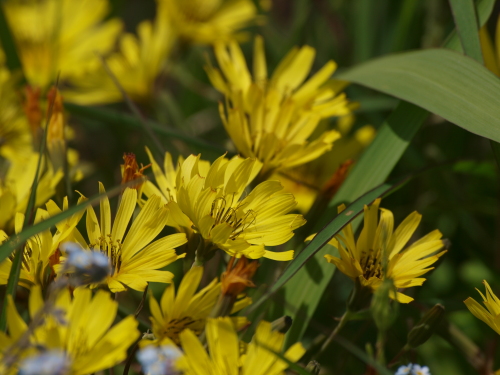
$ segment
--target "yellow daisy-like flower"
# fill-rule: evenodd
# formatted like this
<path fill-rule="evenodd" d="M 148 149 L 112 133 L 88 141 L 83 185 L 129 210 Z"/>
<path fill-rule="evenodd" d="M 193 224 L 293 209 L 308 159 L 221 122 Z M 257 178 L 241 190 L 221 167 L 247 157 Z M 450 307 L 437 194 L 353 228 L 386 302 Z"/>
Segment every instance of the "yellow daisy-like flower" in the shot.
<path fill-rule="evenodd" d="M 160 13 L 165 22 L 169 22 L 178 33 L 180 38 L 185 41 L 197 44 L 210 44 L 221 40 L 226 41 L 234 37 L 240 39 L 246 39 L 246 34 L 236 32 L 255 21 L 257 10 L 254 3 L 250 0 L 158 0 L 160 4 L 164 6 L 164 10 Z"/>
<path fill-rule="evenodd" d="M 122 27 L 122 22 L 117 19 L 104 20 L 109 12 L 109 5 L 107 0 L 84 0 L 80 1 L 68 0 L 32 0 L 26 1 L 10 0 L 2 3 L 6 16 L 14 37 L 26 77 L 30 84 L 46 89 L 56 78 L 59 73 L 62 80 L 72 77 L 80 76 L 89 69 L 97 58 L 96 53 L 105 54 L 111 50 Z"/>
<path fill-rule="evenodd" d="M 131 98 L 138 101 L 144 101 L 150 99 L 154 91 L 155 81 L 165 67 L 165 62 L 175 41 L 175 36 L 169 24 L 158 17 L 154 22 L 148 20 L 140 23 L 137 28 L 138 36 L 128 33 L 122 35 L 119 41 L 120 51 L 109 56 L 106 61 L 110 69 L 117 79 L 122 87 Z M 98 104 L 115 102 L 124 100 L 122 94 L 100 62 L 96 61 L 96 70 L 87 75 L 84 79 L 78 79 L 74 82 L 76 87 L 74 91 L 68 92 L 65 96 L 68 100 L 82 104 Z"/>
<path fill-rule="evenodd" d="M 188 328 L 198 336 L 203 330 L 207 319 L 218 299 L 221 289 L 221 284 L 215 279 L 208 285 L 196 293 L 202 278 L 203 272 L 203 267 L 193 267 L 187 272 L 183 278 L 176 296 L 174 284 L 170 285 L 164 292 L 159 305 L 155 298 L 151 296 L 150 304 L 152 328 L 155 338 L 160 342 L 166 338 L 170 339 L 177 344 L 179 344 L 179 335 L 183 330 Z M 235 303 L 231 313 L 235 313 L 252 303 L 250 298 L 243 298 Z M 247 321 L 245 317 L 234 317 L 233 322 L 238 327 L 243 326 Z"/>
<path fill-rule="evenodd" d="M 5 179 L 0 179 L 0 209 L 0 229 L 4 230 L 8 233 L 12 232 L 14 228 L 14 218 L 17 212 L 25 212 L 27 207 L 32 184 L 35 176 L 39 157 L 39 153 L 32 153 L 24 157 L 11 160 Z M 37 189 L 35 205 L 38 208 L 54 195 L 57 185 L 63 176 L 62 170 L 54 171 L 50 163 L 45 167 L 46 158 L 44 158 L 42 169 L 43 173 L 40 177 Z"/>
<path fill-rule="evenodd" d="M 10 160 L 25 159 L 32 151 L 32 138 L 27 120 L 23 112 L 16 94 L 15 81 L 8 70 L 4 67 L 0 65 L 0 156 Z"/>
<path fill-rule="evenodd" d="M 100 251 L 110 258 L 112 273 L 105 281 L 112 292 L 118 292 L 125 291 L 127 286 L 135 290 L 142 291 L 146 288 L 148 282 L 155 282 L 170 283 L 173 277 L 171 272 L 159 270 L 185 255 L 176 255 L 175 249 L 187 242 L 185 234 L 176 234 L 163 237 L 153 241 L 164 228 L 170 211 L 161 201 L 160 197 L 154 196 L 149 198 L 127 231 L 128 226 L 131 220 L 137 204 L 137 190 L 128 187 L 123 193 L 116 215 L 113 222 L 108 197 L 104 198 L 100 204 L 100 220 L 92 207 L 87 208 L 86 225 L 88 243 L 77 241 L 81 245 L 95 251 Z M 99 189 L 100 193 L 105 193 L 104 185 L 100 184 Z"/>
<path fill-rule="evenodd" d="M 435 230 L 405 248 L 407 243 L 415 231 L 421 220 L 421 215 L 416 212 L 411 213 L 394 231 L 394 220 L 392 212 L 381 208 L 380 223 L 378 219 L 379 206 L 381 199 L 377 199 L 371 206 L 365 206 L 364 213 L 364 227 L 357 241 L 355 241 L 351 224 L 348 225 L 329 243 L 339 249 L 340 258 L 325 254 L 327 261 L 336 265 L 339 270 L 354 280 L 359 281 L 361 285 L 375 290 L 380 286 L 385 278 L 391 278 L 397 289 L 423 285 L 425 279 L 420 276 L 433 269 L 431 265 L 437 261 L 447 250 L 439 252 L 444 246 L 440 230 Z M 402 303 L 409 303 L 414 299 L 397 291 L 397 293 L 391 297 Z M 387 268 L 384 273 L 384 262 Z"/>
<path fill-rule="evenodd" d="M 139 336 L 138 323 L 133 316 L 128 316 L 112 327 L 118 308 L 118 303 L 112 299 L 109 293 L 100 289 L 93 298 L 90 289 L 79 288 L 74 291 L 74 299 L 70 298 L 70 292 L 66 289 L 59 294 L 54 308 L 61 310 L 64 322 L 51 316 L 47 317 L 40 326 L 36 328 L 30 338 L 31 348 L 43 348 L 63 350 L 69 360 L 70 368 L 68 374 L 75 375 L 84 375 L 94 373 L 111 367 L 123 361 L 127 355 L 127 350 Z M 15 343 L 25 333 L 28 327 L 17 311 L 11 296 L 8 296 L 7 323 L 10 338 Z M 29 302 L 29 311 L 32 319 L 42 307 L 44 303 L 40 287 L 35 287 L 31 290 Z"/>
<path fill-rule="evenodd" d="M 182 347 L 185 354 L 176 363 L 177 367 L 186 375 L 281 375 L 288 368 L 287 364 L 276 356 L 273 352 L 281 352 L 284 340 L 284 334 L 272 330 L 269 322 L 261 321 L 252 340 L 248 346 L 245 354 L 241 355 L 238 337 L 230 318 L 207 319 L 206 332 L 210 356 L 206 351 L 202 344 L 191 330 L 184 330 L 180 335 Z M 283 354 L 290 362 L 296 362 L 304 355 L 305 350 L 300 343 L 295 343 Z"/>
<path fill-rule="evenodd" d="M 19 285 L 28 288 L 37 285 L 45 289 L 55 276 L 53 266 L 59 262 L 59 257 L 58 248 L 60 243 L 64 241 L 71 241 L 76 240 L 74 236 L 76 226 L 79 222 L 85 211 L 81 211 L 56 224 L 57 229 L 55 235 L 48 230 L 39 233 L 28 240 L 24 248 L 22 262 L 19 279 Z M 39 209 L 37 210 L 34 223 L 45 220 L 61 211 L 53 201 L 49 201 L 46 205 L 48 210 Z M 0 284 L 7 284 L 12 266 L 12 258 L 8 258 L 0 264 Z M 24 219 L 24 215 L 17 212 L 15 220 L 15 233 L 18 234 L 22 231 Z M 7 234 L 2 230 L 0 230 L 0 243 L 5 242 L 8 238 Z M 65 211 L 68 207 L 68 202 L 65 198 L 63 208 Z M 82 202 L 84 198 L 80 198 L 78 203 Z"/>
<path fill-rule="evenodd" d="M 493 40 L 490 36 L 487 30 L 487 25 L 485 25 L 481 28 L 479 33 L 480 37 L 481 44 L 485 65 L 488 69 L 498 76 L 500 76 L 500 15 L 497 20 L 495 34 Z"/>
<path fill-rule="evenodd" d="M 214 87 L 227 97 L 226 105 L 220 104 L 220 114 L 225 127 L 239 152 L 248 157 L 255 157 L 263 163 L 263 174 L 282 168 L 292 168 L 313 160 L 331 149 L 333 142 L 339 138 L 340 134 L 334 130 L 323 132 L 317 139 L 309 140 L 322 118 L 345 115 L 351 112 L 351 107 L 344 94 L 340 92 L 345 84 L 329 80 L 337 65 L 331 60 L 318 72 L 306 80 L 314 60 L 315 50 L 311 47 L 294 48 L 281 62 L 268 80 L 266 61 L 262 38 L 257 37 L 254 44 L 253 78 L 250 73 L 239 45 L 233 41 L 215 46 L 215 54 L 221 70 L 209 66 L 205 69 Z"/>
<path fill-rule="evenodd" d="M 486 291 L 485 295 L 477 289 L 483 300 L 483 303 L 486 307 L 486 309 L 477 302 L 477 301 L 470 297 L 464 301 L 467 307 L 474 316 L 484 322 L 489 326 L 496 332 L 500 335 L 500 322 L 499 318 L 500 314 L 500 301 L 494 293 L 486 280 L 483 281 Z"/>
<path fill-rule="evenodd" d="M 276 260 L 286 261 L 293 258 L 293 251 L 277 252 L 266 250 L 266 246 L 276 246 L 284 243 L 294 236 L 292 231 L 306 223 L 301 215 L 287 214 L 297 205 L 293 195 L 284 193 L 282 185 L 277 181 L 267 181 L 260 184 L 245 196 L 243 195 L 247 186 L 259 171 L 260 165 L 255 159 L 235 157 L 230 160 L 221 155 L 206 172 L 202 170 L 203 165 L 199 161 L 199 156 L 190 155 L 183 163 L 178 171 L 176 180 L 177 202 L 170 202 L 178 205 L 183 214 L 175 221 L 190 220 L 193 224 L 193 228 L 204 240 L 203 249 L 199 249 L 197 256 L 199 261 L 203 261 L 210 251 L 220 248 L 232 256 L 239 257 L 244 256 L 251 259 L 264 257 Z"/>
<path fill-rule="evenodd" d="M 370 125 L 366 125 L 351 133 L 349 133 L 354 123 L 354 115 L 347 115 L 339 119 L 336 127 L 343 137 L 337 141 L 334 148 L 311 162 L 292 169 L 286 169 L 271 176 L 271 179 L 279 179 L 286 190 L 294 195 L 298 203 L 297 208 L 301 213 L 305 214 L 308 212 L 319 195 L 329 200 L 338 188 L 345 178 L 350 164 L 352 160 L 357 158 L 362 152 L 371 142 L 375 135 L 375 129 Z"/>

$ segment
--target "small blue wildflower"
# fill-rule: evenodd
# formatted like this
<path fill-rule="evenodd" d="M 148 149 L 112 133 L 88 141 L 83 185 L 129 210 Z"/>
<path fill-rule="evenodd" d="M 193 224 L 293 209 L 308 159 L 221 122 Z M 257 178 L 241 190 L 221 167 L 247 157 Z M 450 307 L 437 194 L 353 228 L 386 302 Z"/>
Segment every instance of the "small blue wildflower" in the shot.
<path fill-rule="evenodd" d="M 417 364 L 415 364 L 409 363 L 408 365 L 404 366 L 400 366 L 395 374 L 396 375 L 431 375 L 429 368 L 426 366 L 421 366 Z"/>
<path fill-rule="evenodd" d="M 70 361 L 63 351 L 57 350 L 50 350 L 35 356 L 29 357 L 23 360 L 20 365 L 19 375 L 63 375 L 68 374 L 70 367 Z"/>
<path fill-rule="evenodd" d="M 95 251 L 88 251 L 81 248 L 77 243 L 67 242 L 60 247 L 67 255 L 67 257 L 63 271 L 71 273 L 71 283 L 77 285 L 81 285 L 93 283 L 98 283 L 102 281 L 110 274 L 111 270 L 108 258 L 102 253 Z"/>
<path fill-rule="evenodd" d="M 174 363 L 182 355 L 181 351 L 173 345 L 166 345 L 161 347 L 149 346 L 145 347 L 137 353 L 137 358 L 141 364 L 144 372 L 149 375 L 176 375 L 180 373 L 175 370 Z"/>

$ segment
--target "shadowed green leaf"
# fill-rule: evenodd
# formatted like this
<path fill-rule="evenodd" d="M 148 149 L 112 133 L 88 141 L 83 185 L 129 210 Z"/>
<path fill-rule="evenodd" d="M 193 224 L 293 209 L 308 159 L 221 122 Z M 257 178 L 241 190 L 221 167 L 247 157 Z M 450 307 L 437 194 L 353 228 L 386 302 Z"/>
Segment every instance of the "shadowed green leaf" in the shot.
<path fill-rule="evenodd" d="M 451 7 L 456 27 L 462 47 L 466 55 L 471 57 L 482 64 L 483 62 L 483 58 L 479 36 L 478 30 L 479 30 L 475 8 L 472 0 L 450 0 Z"/>

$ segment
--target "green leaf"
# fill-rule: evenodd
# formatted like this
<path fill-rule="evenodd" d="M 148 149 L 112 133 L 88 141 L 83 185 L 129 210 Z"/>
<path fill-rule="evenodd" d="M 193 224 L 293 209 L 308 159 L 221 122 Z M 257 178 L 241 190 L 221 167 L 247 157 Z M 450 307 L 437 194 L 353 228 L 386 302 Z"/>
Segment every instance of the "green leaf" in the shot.
<path fill-rule="evenodd" d="M 453 16 L 455 20 L 456 27 L 462 47 L 466 55 L 471 57 L 483 65 L 483 58 L 479 36 L 478 30 L 479 30 L 475 7 L 472 0 L 450 0 Z"/>
<path fill-rule="evenodd" d="M 288 266 L 278 279 L 265 294 L 252 304 L 248 311 L 249 312 L 253 311 L 288 282 L 302 267 L 307 262 L 321 249 L 338 233 L 358 215 L 363 211 L 365 205 L 369 205 L 377 198 L 387 194 L 392 191 L 408 180 L 404 179 L 394 184 L 385 183 L 379 186 L 365 194 L 348 206 L 343 212 L 339 214 L 320 231 L 317 234 L 309 243 Z"/>
<path fill-rule="evenodd" d="M 453 123 L 471 132 L 495 141 L 500 142 L 500 108 L 498 104 L 498 94 L 500 90 L 500 80 L 492 73 L 472 59 L 451 51 L 443 49 L 434 49 L 400 54 L 380 58 L 360 65 L 338 76 L 341 79 L 357 83 L 399 98 L 412 103 L 440 116 Z"/>
<path fill-rule="evenodd" d="M 134 117 L 126 114 L 111 110 L 94 107 L 88 107 L 70 103 L 65 103 L 65 109 L 69 111 L 73 115 L 95 120 L 101 121 L 105 123 L 109 123 L 129 126 L 130 127 L 142 128 L 141 122 Z M 226 151 L 223 148 L 215 146 L 200 139 L 181 133 L 176 130 L 157 123 L 152 121 L 147 121 L 150 128 L 158 134 L 181 140 L 202 151 L 204 150 L 209 152 L 216 153 L 218 157 Z"/>

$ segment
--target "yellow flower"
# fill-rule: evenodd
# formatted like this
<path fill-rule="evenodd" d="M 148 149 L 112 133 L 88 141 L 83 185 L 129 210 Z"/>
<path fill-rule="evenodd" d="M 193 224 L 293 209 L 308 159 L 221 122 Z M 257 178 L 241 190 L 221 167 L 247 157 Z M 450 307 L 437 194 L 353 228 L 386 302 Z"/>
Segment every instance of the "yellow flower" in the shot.
<path fill-rule="evenodd" d="M 248 69 L 242 51 L 236 42 L 232 41 L 227 44 L 218 43 L 215 47 L 215 54 L 221 70 L 208 66 L 206 70 L 213 86 L 227 97 L 226 106 L 220 104 L 221 117 L 225 127 L 239 152 L 248 157 L 255 157 L 264 164 L 262 174 L 282 168 L 292 168 L 313 160 L 331 149 L 333 142 L 339 138 L 340 134 L 334 130 L 324 132 L 314 140 L 309 139 L 322 118 L 350 114 L 351 108 L 344 94 L 340 92 L 344 84 L 329 80 L 337 65 L 331 60 L 312 77 L 306 80 L 314 60 L 315 50 L 308 46 L 291 50 L 268 79 L 262 38 L 256 37 L 254 51 L 253 78 Z"/>
<path fill-rule="evenodd" d="M 54 81 L 59 73 L 62 80 L 79 77 L 90 67 L 97 58 L 96 53 L 105 54 L 113 48 L 116 38 L 122 27 L 121 21 L 114 19 L 103 21 L 109 12 L 109 5 L 107 0 L 87 0 L 83 1 L 65 0 L 32 0 L 26 1 L 10 0 L 2 3 L 9 24 L 16 42 L 25 75 L 29 83 L 35 86 L 46 88 Z"/>
<path fill-rule="evenodd" d="M 418 277 L 433 269 L 432 265 L 447 251 L 438 252 L 444 247 L 444 243 L 441 239 L 442 235 L 439 230 L 434 230 L 411 245 L 405 248 L 405 246 L 415 231 L 421 220 L 421 215 L 415 211 L 411 214 L 394 230 L 394 220 L 392 212 L 381 208 L 380 223 L 378 219 L 379 206 L 381 200 L 377 199 L 371 206 L 365 206 L 364 213 L 364 227 L 357 241 L 355 241 L 351 223 L 346 228 L 329 243 L 338 248 L 341 258 L 325 255 L 327 261 L 336 265 L 339 270 L 354 280 L 358 280 L 362 286 L 375 290 L 380 286 L 385 278 L 391 278 L 397 289 L 423 285 L 425 278 Z M 402 303 L 409 303 L 414 299 L 397 291 L 395 296 L 390 296 Z M 341 210 L 345 209 L 342 205 Z M 387 268 L 384 270 L 385 263 Z"/>
<path fill-rule="evenodd" d="M 133 344 L 140 334 L 137 328 L 138 323 L 133 316 L 128 316 L 112 327 L 118 308 L 118 303 L 112 299 L 108 292 L 100 290 L 92 298 L 92 293 L 89 289 L 79 288 L 74 291 L 74 298 L 71 299 L 69 290 L 64 290 L 58 296 L 54 307 L 61 310 L 64 322 L 51 315 L 46 317 L 41 325 L 36 328 L 30 338 L 31 348 L 37 348 L 58 349 L 63 351 L 69 359 L 71 375 L 82 375 L 94 373 L 108 368 L 117 364 L 125 359 L 127 355 L 127 349 Z M 8 296 L 7 324 L 11 340 L 16 341 L 27 331 L 28 327 L 17 311 L 11 296 Z M 44 303 L 40 287 L 35 287 L 31 290 L 29 302 L 29 311 L 32 319 L 41 308 Z"/>
<path fill-rule="evenodd" d="M 171 154 L 166 151 L 163 163 L 163 168 L 157 163 L 149 149 L 145 147 L 150 161 L 153 173 L 155 177 L 156 185 L 148 180 L 144 184 L 143 193 L 148 197 L 155 195 L 160 196 L 162 200 L 170 210 L 171 214 L 167 220 L 167 225 L 175 228 L 180 232 L 186 233 L 189 238 L 193 232 L 192 227 L 193 223 L 180 209 L 177 203 L 177 196 L 176 181 L 181 165 L 183 165 L 185 159 L 180 155 L 175 165 L 174 165 Z M 201 176 L 206 176 L 210 166 L 210 162 L 198 159 L 198 168 Z"/>
<path fill-rule="evenodd" d="M 183 331 L 180 335 L 184 356 L 177 361 L 177 367 L 187 375 L 281 375 L 288 368 L 287 364 L 276 356 L 273 352 L 281 352 L 284 340 L 284 334 L 272 330 L 269 322 L 261 321 L 251 342 L 248 346 L 245 354 L 240 354 L 240 348 L 237 334 L 229 318 L 220 318 L 216 319 L 208 319 L 206 331 L 210 356 L 194 333 L 188 329 Z M 290 362 L 296 362 L 304 355 L 305 350 L 300 343 L 295 343 L 283 354 Z"/>
<path fill-rule="evenodd" d="M 16 94 L 15 81 L 6 68 L 0 65 L 0 156 L 12 160 L 23 159 L 32 152 L 32 140 L 29 126 Z"/>
<path fill-rule="evenodd" d="M 45 289 L 48 284 L 54 279 L 55 275 L 53 266 L 58 263 L 59 255 L 58 245 L 64 241 L 71 241 L 76 240 L 74 235 L 76 226 L 79 222 L 85 211 L 81 211 L 56 224 L 57 229 L 54 235 L 48 230 L 39 233 L 28 240 L 24 248 L 22 262 L 19 279 L 19 284 L 29 289 L 34 285 L 38 285 Z M 35 224 L 61 212 L 61 211 L 52 200 L 46 203 L 47 211 L 40 209 L 37 210 L 35 218 Z M 0 264 L 0 284 L 7 284 L 9 277 L 12 264 L 12 258 L 8 258 Z M 17 212 L 15 219 L 15 234 L 20 233 L 23 227 L 24 215 Z M 7 233 L 0 229 L 0 244 L 8 239 Z M 68 202 L 66 198 L 63 205 L 63 209 L 67 210 L 68 206 Z M 84 199 L 80 198 L 78 203 L 81 203 Z"/>
<path fill-rule="evenodd" d="M 223 156 L 219 157 L 210 167 L 208 171 L 202 171 L 203 164 L 199 162 L 199 156 L 190 155 L 183 163 L 178 171 L 176 184 L 177 192 L 177 202 L 170 202 L 178 205 L 183 214 L 191 221 L 196 232 L 200 234 L 204 241 L 203 249 L 198 251 L 197 258 L 202 261 L 213 250 L 220 248 L 232 256 L 239 257 L 244 256 L 251 259 L 264 257 L 276 260 L 286 261 L 293 258 L 293 251 L 277 252 L 266 250 L 266 246 L 276 246 L 284 243 L 294 236 L 292 231 L 306 223 L 302 215 L 288 214 L 296 205 L 293 195 L 284 193 L 281 184 L 277 181 L 267 181 L 260 184 L 245 196 L 243 194 L 247 186 L 259 171 L 260 165 L 255 159 L 235 157 L 229 160 Z M 178 220 L 186 220 L 183 216 Z"/>
<path fill-rule="evenodd" d="M 185 255 L 178 256 L 174 249 L 187 242 L 185 234 L 176 234 L 163 237 L 153 241 L 163 229 L 166 223 L 169 211 L 158 196 L 153 196 L 149 198 L 127 231 L 128 226 L 131 220 L 137 204 L 137 189 L 126 188 L 123 194 L 114 221 L 112 222 L 110 205 L 107 197 L 100 202 L 100 220 L 92 207 L 87 208 L 86 229 L 89 242 L 87 243 L 76 240 L 81 245 L 95 251 L 100 251 L 109 257 L 112 268 L 112 273 L 105 282 L 112 292 L 118 292 L 125 291 L 127 286 L 135 290 L 143 291 L 149 282 L 155 282 L 170 283 L 173 277 L 172 272 L 159 270 Z M 105 193 L 104 185 L 100 184 L 99 191 Z"/>
<path fill-rule="evenodd" d="M 106 63 L 125 91 L 133 100 L 145 101 L 151 98 L 154 92 L 156 80 L 165 68 L 165 62 L 175 41 L 175 36 L 169 24 L 158 17 L 154 22 L 147 20 L 140 23 L 137 28 L 138 37 L 128 32 L 121 36 L 119 42 L 119 51 L 106 58 Z M 95 61 L 96 69 L 84 77 L 79 77 L 73 82 L 76 87 L 65 95 L 68 100 L 82 104 L 98 104 L 122 101 L 123 95 L 102 65 L 101 61 Z"/>
<path fill-rule="evenodd" d="M 481 44 L 485 65 L 488 69 L 498 76 L 500 76 L 500 15 L 497 20 L 495 33 L 493 42 L 487 30 L 487 25 L 485 25 L 481 28 L 479 33 L 480 37 Z"/>
<path fill-rule="evenodd" d="M 158 0 L 160 5 L 164 5 L 164 11 L 160 12 L 161 16 L 166 22 L 170 22 L 179 35 L 182 40 L 197 44 L 210 44 L 220 40 L 226 41 L 234 37 L 241 39 L 245 39 L 247 34 L 237 32 L 255 21 L 257 10 L 252 0 Z"/>
<path fill-rule="evenodd" d="M 470 297 L 465 300 L 464 302 L 472 314 L 477 318 L 481 320 L 491 327 L 494 331 L 500 334 L 500 323 L 499 319 L 500 313 L 500 301 L 494 293 L 486 280 L 483 281 L 486 289 L 486 296 L 477 289 L 483 300 L 483 303 L 486 307 L 486 309 L 477 302 L 477 301 Z"/>
<path fill-rule="evenodd" d="M 198 335 L 203 331 L 207 319 L 218 299 L 221 289 L 221 283 L 215 279 L 208 285 L 197 293 L 196 292 L 201 281 L 203 273 L 203 267 L 193 267 L 184 276 L 178 290 L 177 295 L 175 295 L 175 288 L 172 283 L 164 292 L 159 305 L 154 297 L 150 297 L 150 305 L 152 328 L 154 336 L 161 343 L 166 337 L 179 345 L 179 335 L 184 329 L 188 328 Z M 252 303 L 250 298 L 241 298 L 234 306 L 231 313 L 235 313 Z M 242 327 L 247 321 L 245 317 L 234 317 L 233 320 L 237 327 Z"/>
<path fill-rule="evenodd" d="M 38 162 L 39 154 L 32 153 L 22 158 L 11 160 L 5 179 L 0 179 L 0 209 L 0 229 L 4 230 L 8 233 L 12 232 L 14 228 L 14 218 L 17 212 L 24 213 L 27 207 L 32 184 L 35 176 Z M 37 189 L 35 207 L 39 207 L 54 195 L 57 185 L 63 176 L 62 169 L 55 172 L 49 163 L 45 169 L 42 165 L 43 173 L 40 178 Z"/>
<path fill-rule="evenodd" d="M 351 134 L 350 131 L 354 123 L 354 115 L 349 115 L 339 118 L 336 127 L 343 137 L 335 143 L 335 147 L 318 158 L 308 163 L 292 169 L 286 169 L 271 176 L 271 179 L 279 179 L 286 190 L 294 195 L 298 203 L 297 208 L 303 214 L 307 213 L 319 195 L 329 200 L 339 187 L 347 175 L 348 169 L 350 165 L 372 141 L 375 135 L 375 130 L 371 125 L 366 125 L 358 129 Z M 321 123 L 319 128 L 324 128 Z"/>

